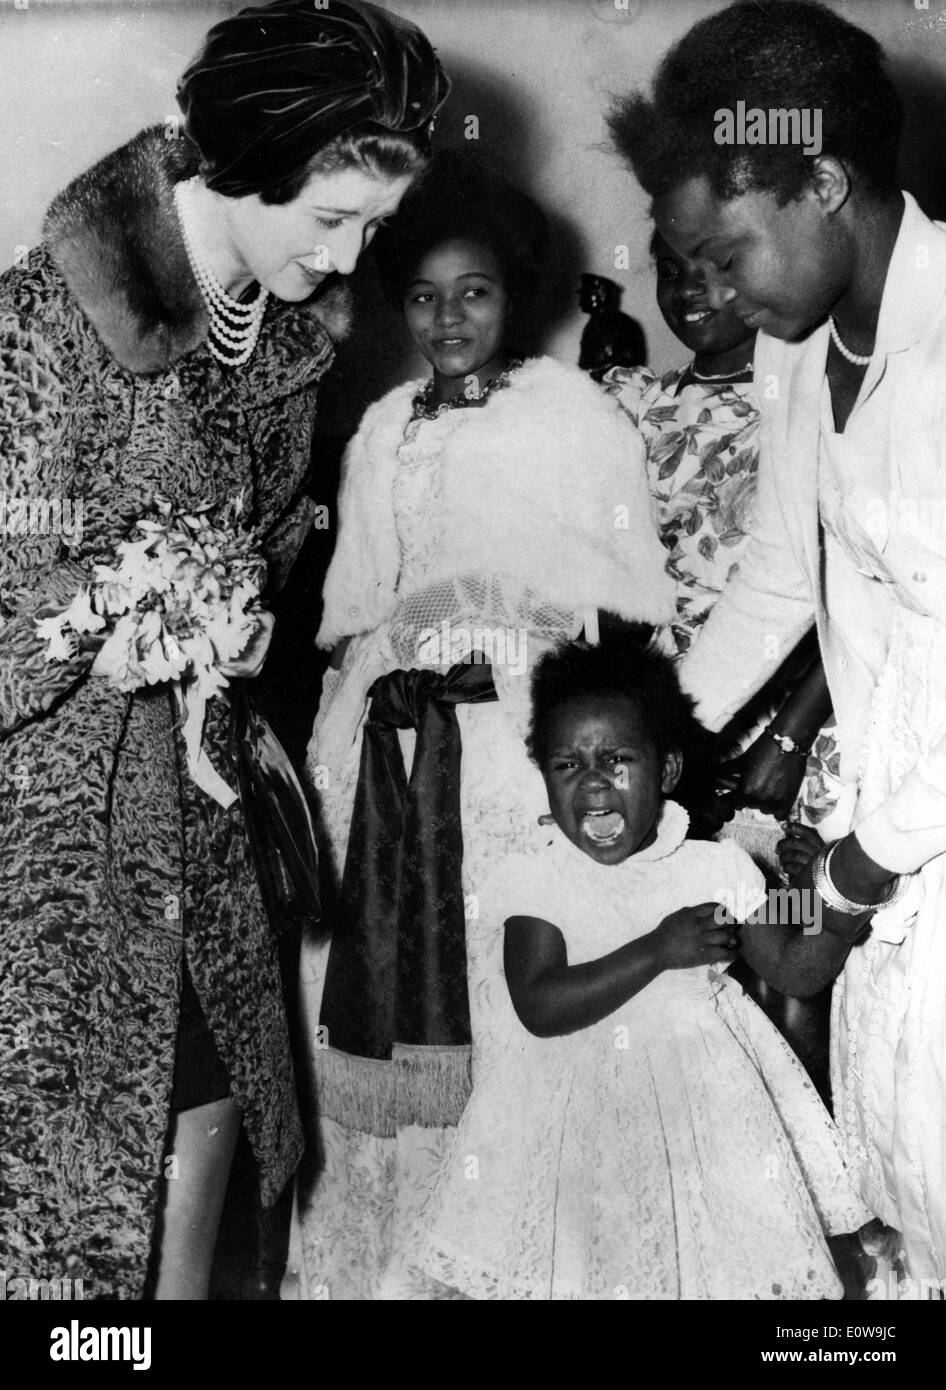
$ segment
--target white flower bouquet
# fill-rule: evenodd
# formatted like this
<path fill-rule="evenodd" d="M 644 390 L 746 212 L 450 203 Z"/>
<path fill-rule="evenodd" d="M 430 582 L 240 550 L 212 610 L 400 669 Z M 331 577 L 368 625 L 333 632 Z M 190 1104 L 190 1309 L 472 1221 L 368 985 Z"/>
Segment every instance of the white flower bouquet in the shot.
<path fill-rule="evenodd" d="M 238 526 L 243 503 L 242 494 L 225 504 L 212 522 L 210 503 L 183 511 L 165 497 L 155 497 L 155 515 L 138 520 L 129 539 L 118 544 L 115 565 L 96 564 L 90 584 L 82 586 L 65 612 L 36 621 L 38 636 L 47 641 L 46 660 L 71 660 L 86 634 L 102 637 L 91 671 L 125 693 L 163 682 L 173 682 L 182 713 L 189 771 L 195 782 L 226 807 L 236 796 L 214 770 L 200 746 L 207 703 L 230 684 L 221 667 L 241 657 L 256 632 L 265 564 L 251 534 Z"/>

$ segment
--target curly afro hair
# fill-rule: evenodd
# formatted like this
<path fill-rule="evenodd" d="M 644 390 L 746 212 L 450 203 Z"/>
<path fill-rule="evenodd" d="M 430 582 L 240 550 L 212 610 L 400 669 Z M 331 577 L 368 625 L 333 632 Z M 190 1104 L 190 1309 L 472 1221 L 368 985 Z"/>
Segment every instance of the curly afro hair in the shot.
<path fill-rule="evenodd" d="M 534 668 L 531 689 L 531 720 L 526 742 L 530 758 L 541 768 L 548 756 L 548 731 L 552 713 L 571 701 L 627 697 L 636 704 L 644 731 L 650 734 L 660 755 L 677 748 L 686 756 L 699 750 L 709 736 L 693 715 L 693 702 L 680 688 L 674 661 L 650 641 L 652 629 L 645 625 L 631 625 L 626 631 L 606 637 L 597 646 L 581 641 L 562 644 L 543 655 Z"/>
<path fill-rule="evenodd" d="M 717 110 L 733 110 L 740 99 L 747 108 L 821 110 L 822 152 L 842 160 L 854 180 L 878 197 L 897 189 L 896 164 L 903 108 L 887 71 L 883 49 L 872 36 L 821 5 L 800 0 L 771 0 L 763 7 L 752 0 L 742 0 L 694 25 L 666 55 L 659 66 L 651 99 L 637 92 L 616 101 L 607 119 L 613 143 L 649 196 L 657 199 L 691 177 L 706 177 L 714 194 L 723 201 L 750 191 L 771 192 L 781 206 L 798 197 L 810 180 L 811 162 L 799 144 L 726 145 L 715 142 Z"/>
<path fill-rule="evenodd" d="M 393 303 L 399 306 L 415 269 L 428 252 L 450 240 L 469 240 L 488 246 L 496 257 L 503 275 L 504 288 L 513 304 L 521 304 L 536 292 L 550 233 L 546 217 L 530 197 L 490 172 L 474 152 L 444 151 L 433 157 L 421 179 L 403 200 L 396 219 L 376 236 L 373 249 L 384 289 Z"/>
<path fill-rule="evenodd" d="M 695 719 L 692 701 L 680 688 L 674 661 L 650 641 L 652 629 L 645 625 L 629 625 L 625 630 L 606 637 L 596 647 L 583 642 L 565 643 L 545 654 L 535 665 L 531 688 L 531 718 L 526 744 L 530 758 L 541 770 L 548 757 L 547 739 L 552 713 L 571 701 L 620 697 L 630 698 L 637 707 L 643 729 L 652 735 L 659 757 L 675 749 L 682 755 L 683 773 L 673 793 L 674 799 L 699 816 L 701 800 L 719 765 L 716 739 Z M 698 836 L 707 833 L 694 824 L 690 833 Z"/>

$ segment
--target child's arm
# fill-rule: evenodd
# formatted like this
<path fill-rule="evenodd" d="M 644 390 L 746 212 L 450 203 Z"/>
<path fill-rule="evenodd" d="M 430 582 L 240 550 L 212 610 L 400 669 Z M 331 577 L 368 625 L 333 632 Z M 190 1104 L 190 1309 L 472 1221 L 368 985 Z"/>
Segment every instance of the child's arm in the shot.
<path fill-rule="evenodd" d="M 505 923 L 504 962 L 506 978 L 515 1011 L 524 1027 L 537 1036 L 550 1037 L 570 1033 L 589 1026 L 608 1016 L 665 970 L 730 962 L 735 958 L 733 928 L 715 921 L 719 904 L 712 902 L 684 908 L 667 916 L 654 931 L 597 960 L 569 967 L 563 933 L 549 922 L 534 917 L 513 916 Z"/>
<path fill-rule="evenodd" d="M 778 846 L 779 861 L 790 877 L 790 889 L 769 893 L 763 911 L 753 914 L 753 921 L 742 924 L 740 932 L 742 954 L 752 969 L 775 988 L 794 997 L 803 998 L 816 994 L 838 975 L 854 942 L 864 930 L 870 915 L 850 918 L 830 911 L 814 890 L 810 866 L 824 843 L 814 830 L 794 823 Z"/>
<path fill-rule="evenodd" d="M 740 931 L 742 954 L 749 965 L 762 979 L 781 992 L 796 998 L 808 998 L 818 993 L 838 975 L 854 942 L 824 930 L 816 934 L 805 934 L 801 925 L 787 926 L 777 920 L 759 921 L 742 924 Z M 768 906 L 763 915 L 775 915 Z"/>
<path fill-rule="evenodd" d="M 781 868 L 785 877 L 790 881 L 811 863 L 816 856 L 824 847 L 824 842 L 816 830 L 797 821 L 790 821 L 787 826 L 785 838 L 778 842 L 776 849 Z"/>

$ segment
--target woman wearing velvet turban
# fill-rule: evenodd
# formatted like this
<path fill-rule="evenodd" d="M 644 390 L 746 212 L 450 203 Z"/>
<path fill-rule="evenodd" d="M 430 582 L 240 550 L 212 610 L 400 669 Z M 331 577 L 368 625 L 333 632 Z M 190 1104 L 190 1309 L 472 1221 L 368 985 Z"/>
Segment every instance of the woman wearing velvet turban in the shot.
<path fill-rule="evenodd" d="M 16 1118 L 5 1133 L 0 1262 L 24 1277 L 81 1277 L 87 1298 L 205 1298 L 224 1187 L 241 1123 L 256 1159 L 264 1204 L 275 1202 L 296 1168 L 302 1140 L 273 932 L 266 914 L 240 801 L 224 807 L 190 777 L 170 682 L 123 694 L 99 675 L 94 638 L 50 662 L 35 621 L 62 611 L 162 494 L 186 508 L 244 497 L 240 518 L 269 562 L 265 597 L 282 583 L 312 520 L 304 492 L 318 383 L 333 360 L 333 338 L 345 323 L 344 277 L 425 162 L 432 119 L 448 86 L 424 34 L 395 16 L 354 0 L 281 0 L 245 10 L 215 26 L 179 85 L 182 137 L 148 129 L 77 179 L 48 210 L 42 244 L 0 280 L 0 492 L 79 500 L 83 524 L 70 535 L 11 535 L 0 549 L 0 732 L 10 764 L 27 769 L 0 827 L 0 1044 L 6 1059 L 0 1109 Z M 238 785 L 225 700 L 208 705 L 203 748 L 228 787 Z M 273 619 L 264 612 L 249 647 L 226 671 L 231 678 L 252 678 L 265 659 Z"/>

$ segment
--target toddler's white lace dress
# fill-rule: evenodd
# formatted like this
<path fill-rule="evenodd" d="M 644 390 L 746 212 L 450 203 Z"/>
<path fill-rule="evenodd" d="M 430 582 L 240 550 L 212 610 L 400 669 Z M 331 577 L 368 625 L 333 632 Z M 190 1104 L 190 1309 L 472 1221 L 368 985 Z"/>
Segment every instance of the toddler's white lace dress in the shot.
<path fill-rule="evenodd" d="M 477 1299 L 834 1299 L 843 1294 L 824 1235 L 856 1230 L 869 1218 L 849 1176 L 840 1136 L 798 1060 L 765 1016 L 724 973 L 710 967 L 668 971 L 600 1023 L 561 1038 L 537 1039 L 517 1021 L 502 976 L 501 944 L 485 941 L 474 971 L 481 984 L 473 1024 L 479 1059 L 473 1094 L 404 1253 L 385 1281 L 391 1290 L 405 1284 L 399 1266 L 409 1265 L 453 1290 Z M 668 801 L 653 846 L 616 866 L 600 866 L 570 843 L 557 827 L 537 832 L 534 852 L 507 860 L 487 890 L 488 916 L 533 915 L 554 923 L 565 935 L 570 965 L 597 958 L 650 931 L 670 912 L 698 901 L 749 901 L 763 880 L 739 846 L 685 840 L 687 813 Z"/>

